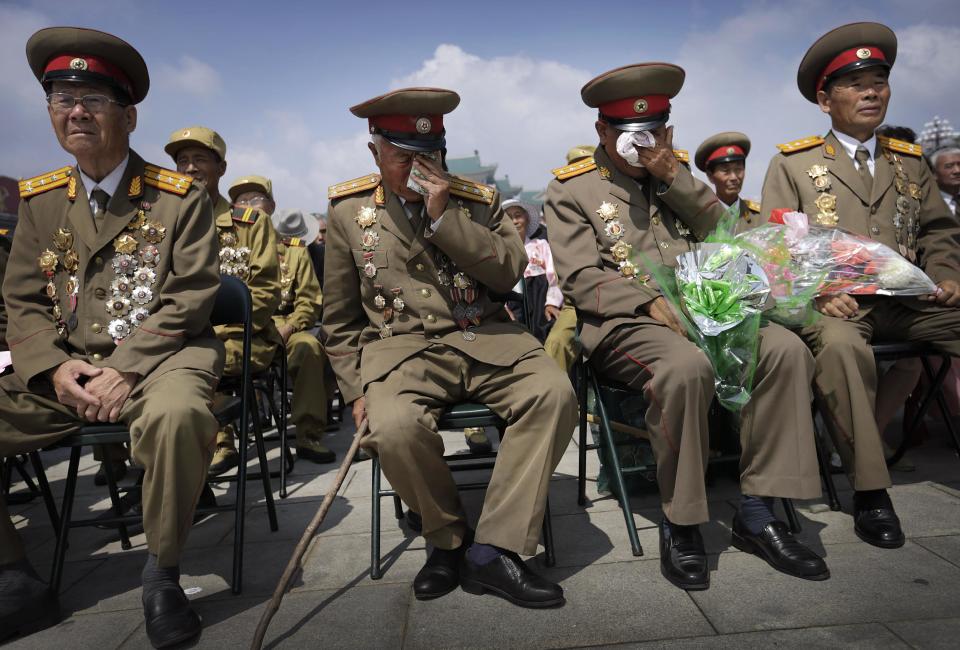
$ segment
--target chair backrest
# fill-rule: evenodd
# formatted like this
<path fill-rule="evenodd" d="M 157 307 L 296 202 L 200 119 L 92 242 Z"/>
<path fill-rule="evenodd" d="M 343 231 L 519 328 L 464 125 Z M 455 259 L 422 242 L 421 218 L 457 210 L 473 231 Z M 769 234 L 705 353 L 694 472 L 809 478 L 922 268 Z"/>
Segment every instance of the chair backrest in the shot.
<path fill-rule="evenodd" d="M 211 316 L 211 325 L 220 325 L 245 324 L 252 320 L 252 301 L 249 290 L 243 281 L 233 276 L 221 275 L 221 284 L 216 296 L 214 307 Z"/>

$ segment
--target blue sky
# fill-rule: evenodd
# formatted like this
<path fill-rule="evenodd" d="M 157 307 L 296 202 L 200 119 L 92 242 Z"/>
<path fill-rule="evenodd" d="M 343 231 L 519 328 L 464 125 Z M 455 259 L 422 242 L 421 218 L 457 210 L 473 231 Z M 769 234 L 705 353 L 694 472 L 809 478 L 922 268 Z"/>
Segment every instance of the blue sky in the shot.
<path fill-rule="evenodd" d="M 327 185 L 369 172 L 372 164 L 365 147 L 365 124 L 347 112 L 350 105 L 403 85 L 441 85 L 459 91 L 463 104 L 447 121 L 450 156 L 470 155 L 474 149 L 527 189 L 542 188 L 570 145 L 593 142 L 593 114 L 578 99 L 581 85 L 599 72 L 632 62 L 658 60 L 677 63 L 687 70 L 687 83 L 673 104 L 677 144 L 692 151 L 705 137 L 722 130 L 743 130 L 754 140 L 745 195 L 757 196 L 775 143 L 825 131 L 828 124 L 817 108 L 801 98 L 795 87 L 796 66 L 809 44 L 829 28 L 857 20 L 876 20 L 891 25 L 900 36 L 900 56 L 892 78 L 894 95 L 887 121 L 918 127 L 936 113 L 960 123 L 960 3 L 938 0 L 833 3 L 825 0 L 795 0 L 791 2 L 672 2 L 654 6 L 637 3 L 498 2 L 438 3 L 179 2 L 147 3 L 118 0 L 80 3 L 0 1 L 0 143 L 0 175 L 30 176 L 69 162 L 49 128 L 41 90 L 27 68 L 22 48 L 31 33 L 44 25 L 73 24 L 110 31 L 133 43 L 146 58 L 153 79 L 150 94 L 140 108 L 140 123 L 132 144 L 147 159 L 163 165 L 171 164 L 161 149 L 171 131 L 200 123 L 218 130 L 228 142 L 228 181 L 241 174 L 260 173 L 273 177 L 279 206 L 325 210 Z"/>

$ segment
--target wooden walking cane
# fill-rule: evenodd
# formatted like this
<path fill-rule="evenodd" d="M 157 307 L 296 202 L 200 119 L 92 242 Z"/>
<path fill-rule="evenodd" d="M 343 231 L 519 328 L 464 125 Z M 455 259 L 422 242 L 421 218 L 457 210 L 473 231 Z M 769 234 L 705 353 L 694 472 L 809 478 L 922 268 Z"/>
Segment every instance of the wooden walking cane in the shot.
<path fill-rule="evenodd" d="M 343 460 L 337 474 L 334 484 L 325 496 L 318 510 L 304 532 L 291 557 L 277 586 L 260 619 L 251 646 L 251 650 L 260 650 L 268 627 L 273 617 L 278 610 L 282 599 L 296 573 L 300 568 L 300 563 L 313 537 L 324 519 L 345 479 L 348 470 L 353 461 L 359 447 L 361 439 L 368 433 L 368 423 L 365 418 L 361 423 L 350 448 Z"/>

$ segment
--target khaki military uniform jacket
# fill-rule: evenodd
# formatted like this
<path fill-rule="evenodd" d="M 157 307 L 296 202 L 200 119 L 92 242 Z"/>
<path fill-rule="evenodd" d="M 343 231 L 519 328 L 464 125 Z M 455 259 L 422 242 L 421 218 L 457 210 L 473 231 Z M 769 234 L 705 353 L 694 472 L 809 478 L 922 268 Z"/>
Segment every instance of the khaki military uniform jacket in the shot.
<path fill-rule="evenodd" d="M 930 168 L 922 156 L 920 147 L 896 140 L 879 138 L 871 191 L 869 195 L 854 162 L 831 131 L 825 138 L 807 138 L 780 146 L 781 152 L 772 158 L 765 180 L 762 195 L 762 213 L 767 219 L 772 209 L 785 208 L 806 212 L 812 223 L 830 226 L 835 225 L 882 243 L 915 262 L 937 283 L 949 279 L 960 282 L 960 223 L 943 201 Z M 919 310 L 938 309 L 937 305 L 910 298 L 902 298 L 912 307 Z"/>
<path fill-rule="evenodd" d="M 274 321 L 278 328 L 283 325 L 291 325 L 295 331 L 302 331 L 314 327 L 320 317 L 322 304 L 322 292 L 304 241 L 298 238 L 284 238 L 277 244 L 277 251 L 280 273 L 280 303 Z"/>
<path fill-rule="evenodd" d="M 520 357 L 541 346 L 538 341 L 509 320 L 501 303 L 494 300 L 489 293 L 509 293 L 522 275 L 528 261 L 521 238 L 502 209 L 497 191 L 462 179 L 453 181 L 450 200 L 437 229 L 431 232 L 428 216 L 423 230 L 416 234 L 398 197 L 380 185 L 379 175 L 373 175 L 331 187 L 325 266 L 325 303 L 322 321 L 327 350 L 346 403 L 360 398 L 366 385 L 386 375 L 406 359 L 438 343 L 450 346 L 478 361 L 499 366 L 512 366 Z M 456 302 L 451 295 L 457 281 L 462 284 L 471 278 L 472 303 Z M 403 301 L 403 308 L 384 313 L 397 297 Z M 456 320 L 468 307 L 471 319 L 464 325 Z"/>
<path fill-rule="evenodd" d="M 661 295 L 654 283 L 644 277 L 648 274 L 640 256 L 658 265 L 676 266 L 676 256 L 690 249 L 690 244 L 704 238 L 715 226 L 724 213 L 723 206 L 709 187 L 695 178 L 684 165 L 679 165 L 676 177 L 669 187 L 651 178 L 645 186 L 619 172 L 602 149 L 598 149 L 594 160 L 582 161 L 555 171 L 556 179 L 549 183 L 544 211 L 561 288 L 583 317 L 581 340 L 587 355 L 592 354 L 604 338 L 618 326 L 633 322 L 645 304 Z"/>
<path fill-rule="evenodd" d="M 223 369 L 223 347 L 215 338 L 209 323 L 219 280 L 211 204 L 204 189 L 189 178 L 145 163 L 133 150 L 122 180 L 109 204 L 98 232 L 77 167 L 67 167 L 21 183 L 19 219 L 3 288 L 9 319 L 8 341 L 17 375 L 3 378 L 5 391 L 50 390 L 44 374 L 70 359 L 81 359 L 94 365 L 145 376 L 188 367 L 216 374 Z"/>
<path fill-rule="evenodd" d="M 254 208 L 233 208 L 225 198 L 220 196 L 214 208 L 214 213 L 219 247 L 220 273 L 240 278 L 244 281 L 250 291 L 252 302 L 253 336 L 252 358 L 268 361 L 272 354 L 271 349 L 281 341 L 272 318 L 280 302 L 280 277 L 276 235 L 268 215 Z M 222 340 L 241 340 L 243 327 L 231 325 L 216 327 L 217 336 Z"/>
<path fill-rule="evenodd" d="M 8 261 L 11 243 L 5 235 L 0 235 L 0 286 L 2 286 L 3 279 L 6 273 L 6 269 Z M 6 342 L 7 320 L 6 308 L 1 294 L 0 296 L 0 351 L 4 351 L 8 349 Z"/>

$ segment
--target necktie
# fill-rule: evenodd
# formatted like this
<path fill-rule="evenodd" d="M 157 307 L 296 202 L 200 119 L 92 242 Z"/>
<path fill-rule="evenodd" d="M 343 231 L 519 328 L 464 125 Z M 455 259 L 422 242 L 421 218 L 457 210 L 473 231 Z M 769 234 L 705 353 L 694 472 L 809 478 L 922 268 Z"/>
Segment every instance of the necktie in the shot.
<path fill-rule="evenodd" d="M 855 158 L 858 164 L 858 171 L 867 191 L 868 195 L 872 192 L 873 177 L 870 172 L 868 165 L 868 161 L 870 157 L 869 153 L 865 147 L 861 146 L 856 149 Z"/>
<path fill-rule="evenodd" d="M 425 206 L 425 202 L 411 203 L 410 208 L 411 215 L 410 222 L 413 228 L 415 235 L 421 234 L 423 225 L 423 214 Z"/>
<path fill-rule="evenodd" d="M 98 231 L 103 222 L 107 204 L 109 200 L 109 196 L 104 190 L 97 188 L 91 192 L 91 196 L 96 203 L 96 210 L 94 214 L 94 218 L 95 226 Z"/>

